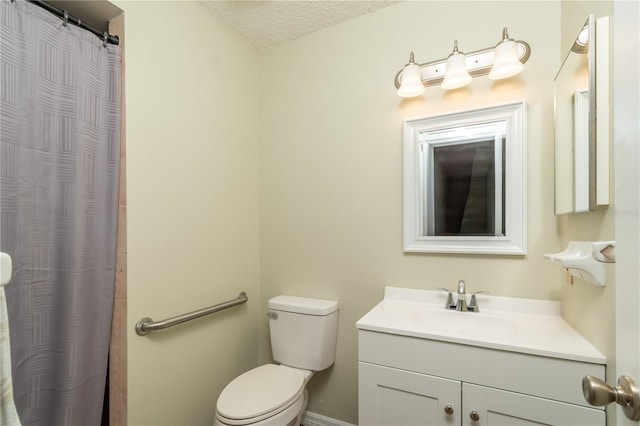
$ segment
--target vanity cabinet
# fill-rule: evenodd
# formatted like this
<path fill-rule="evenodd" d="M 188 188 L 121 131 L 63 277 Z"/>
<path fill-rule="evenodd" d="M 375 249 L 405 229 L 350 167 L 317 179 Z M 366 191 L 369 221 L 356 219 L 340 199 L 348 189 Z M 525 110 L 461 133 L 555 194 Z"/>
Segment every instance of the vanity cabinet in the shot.
<path fill-rule="evenodd" d="M 468 426 L 501 425 L 606 425 L 605 410 L 589 407 L 582 396 L 580 384 L 584 375 L 604 376 L 606 367 L 602 364 L 529 354 L 428 339 L 384 333 L 359 329 L 359 426 L 376 426 L 463 425 Z"/>

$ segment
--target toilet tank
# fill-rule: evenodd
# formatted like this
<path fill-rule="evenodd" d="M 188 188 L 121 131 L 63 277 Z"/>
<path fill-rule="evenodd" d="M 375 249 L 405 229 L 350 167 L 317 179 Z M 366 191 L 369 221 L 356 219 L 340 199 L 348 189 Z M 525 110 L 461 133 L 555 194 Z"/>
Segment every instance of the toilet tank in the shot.
<path fill-rule="evenodd" d="M 269 300 L 269 322 L 272 351 L 274 360 L 284 365 L 314 371 L 321 371 L 334 364 L 337 339 L 338 301 L 281 295 Z"/>

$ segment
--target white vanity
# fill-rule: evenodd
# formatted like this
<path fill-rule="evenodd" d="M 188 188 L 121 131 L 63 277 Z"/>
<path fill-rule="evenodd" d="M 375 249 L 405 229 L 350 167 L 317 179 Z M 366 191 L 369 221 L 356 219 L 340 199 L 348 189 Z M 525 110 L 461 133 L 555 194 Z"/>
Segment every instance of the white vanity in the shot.
<path fill-rule="evenodd" d="M 446 293 L 433 291 L 387 287 L 382 301 L 357 322 L 359 345 L 359 425 L 417 426 L 422 425 L 529 425 L 538 424 L 561 425 L 606 425 L 605 411 L 588 405 L 583 397 L 581 383 L 583 376 L 605 377 L 606 358 L 561 318 L 559 302 L 509 298 L 484 295 L 477 296 L 479 312 L 461 312 L 445 309 Z"/>

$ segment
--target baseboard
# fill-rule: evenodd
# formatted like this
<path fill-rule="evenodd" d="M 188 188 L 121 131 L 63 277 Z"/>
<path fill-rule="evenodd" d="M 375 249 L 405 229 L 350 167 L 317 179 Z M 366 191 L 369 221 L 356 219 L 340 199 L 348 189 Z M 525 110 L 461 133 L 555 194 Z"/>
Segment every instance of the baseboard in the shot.
<path fill-rule="evenodd" d="M 302 426 L 357 426 L 345 422 L 327 417 L 314 413 L 307 411 L 305 411 L 302 416 L 301 423 Z"/>

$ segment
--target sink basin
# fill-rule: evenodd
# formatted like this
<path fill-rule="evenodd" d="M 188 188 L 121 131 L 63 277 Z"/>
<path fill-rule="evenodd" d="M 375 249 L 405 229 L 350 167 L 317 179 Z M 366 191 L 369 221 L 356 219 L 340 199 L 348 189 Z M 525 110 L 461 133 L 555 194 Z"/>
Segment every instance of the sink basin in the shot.
<path fill-rule="evenodd" d="M 446 293 L 436 291 L 385 287 L 385 298 L 355 324 L 359 330 L 387 333 L 509 351 L 588 362 L 605 363 L 607 359 L 561 317 L 559 302 L 554 301 L 514 298 L 486 295 L 477 296 L 480 312 L 462 312 L 445 309 Z"/>
<path fill-rule="evenodd" d="M 505 317 L 500 317 L 493 315 L 487 315 L 482 313 L 464 312 L 459 312 L 442 308 L 438 309 L 419 309 L 414 311 L 411 316 L 412 320 L 417 322 L 424 327 L 429 329 L 438 334 L 450 334 L 476 336 L 492 336 L 516 333 L 518 329 L 515 322 Z"/>

